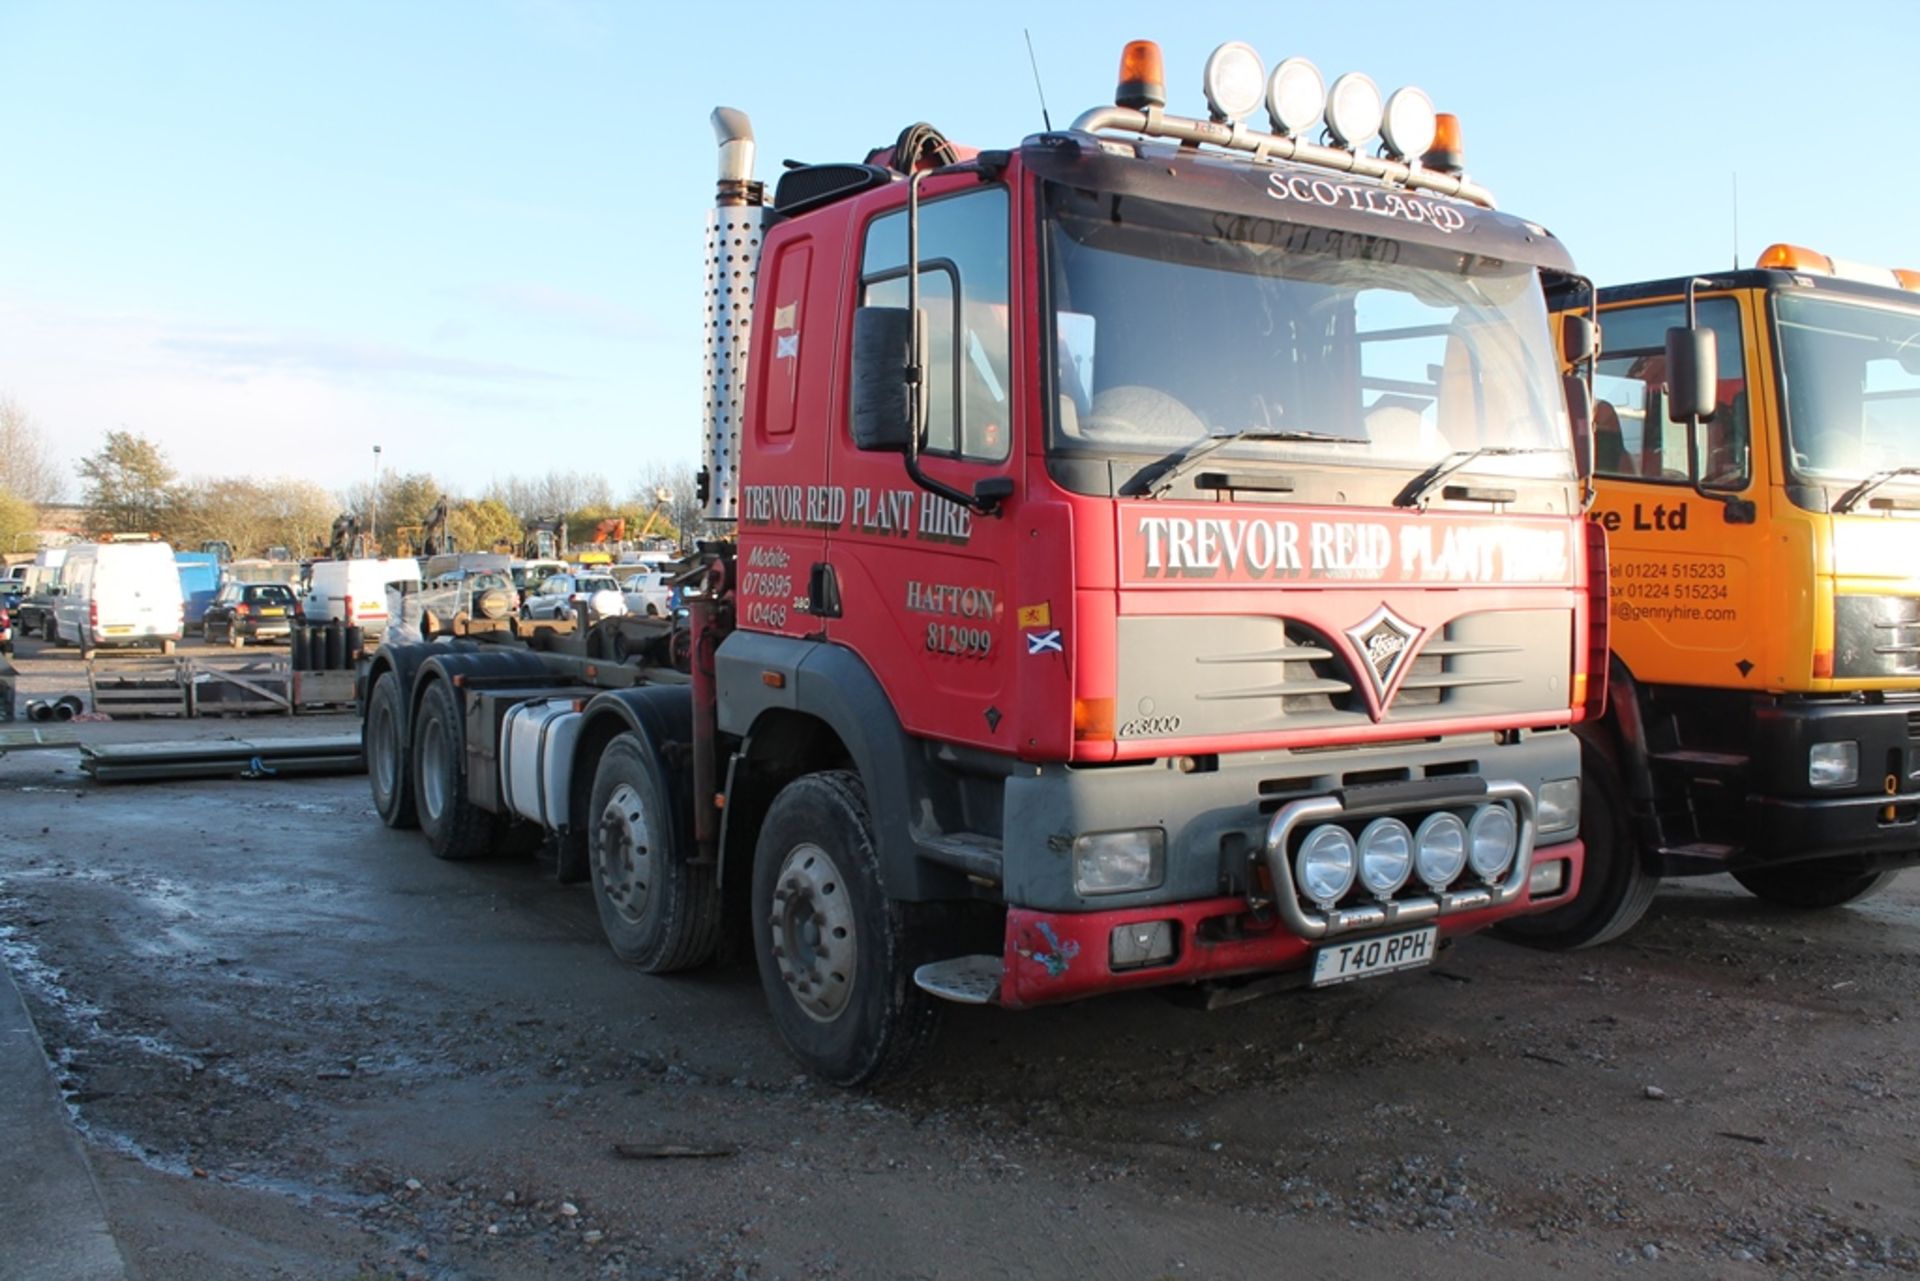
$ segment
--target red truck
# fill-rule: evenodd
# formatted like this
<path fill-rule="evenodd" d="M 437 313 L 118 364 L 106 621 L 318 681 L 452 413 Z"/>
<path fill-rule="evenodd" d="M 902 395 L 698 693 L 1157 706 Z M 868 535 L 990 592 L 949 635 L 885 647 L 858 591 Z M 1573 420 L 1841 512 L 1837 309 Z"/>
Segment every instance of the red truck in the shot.
<path fill-rule="evenodd" d="M 1551 336 L 1544 286 L 1572 278 L 1572 261 L 1544 228 L 1507 214 L 1460 172 L 1457 126 L 1412 89 L 1385 101 L 1363 75 L 1324 84 L 1304 59 L 1267 71 L 1246 45 L 1224 45 L 1207 63 L 1205 119 L 1168 113 L 1157 47 L 1128 45 L 1116 102 L 1005 150 L 963 150 L 922 124 L 859 161 L 790 167 L 767 200 L 744 114 L 715 111 L 721 170 L 709 241 L 706 514 L 718 529 L 688 586 L 689 621 L 453 619 L 432 644 L 383 646 L 366 672 L 365 737 L 375 801 L 389 825 L 419 825 L 439 856 L 472 858 L 536 829 L 565 877 L 589 878 L 613 951 L 651 974 L 703 964 L 729 932 L 751 945 L 780 1036 L 809 1070 L 846 1085 L 904 1072 L 927 1051 L 944 1001 L 1023 1007 L 1154 985 L 1327 985 L 1426 964 L 1451 937 L 1569 900 L 1582 874 L 1580 752 L 1569 727 L 1597 707 L 1607 642 L 1589 570 L 1581 377 L 1565 373 Z M 1265 96 L 1270 128 L 1247 123 Z"/>

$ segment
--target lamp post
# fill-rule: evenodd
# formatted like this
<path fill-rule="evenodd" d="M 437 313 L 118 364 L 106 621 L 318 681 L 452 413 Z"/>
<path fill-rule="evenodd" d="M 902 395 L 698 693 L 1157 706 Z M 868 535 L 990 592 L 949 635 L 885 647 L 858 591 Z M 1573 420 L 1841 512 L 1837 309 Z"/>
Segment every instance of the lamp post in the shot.
<path fill-rule="evenodd" d="M 372 446 L 373 454 L 373 485 L 370 512 L 368 540 L 373 550 L 378 548 L 377 529 L 378 499 L 379 495 L 381 446 L 376 444 Z"/>

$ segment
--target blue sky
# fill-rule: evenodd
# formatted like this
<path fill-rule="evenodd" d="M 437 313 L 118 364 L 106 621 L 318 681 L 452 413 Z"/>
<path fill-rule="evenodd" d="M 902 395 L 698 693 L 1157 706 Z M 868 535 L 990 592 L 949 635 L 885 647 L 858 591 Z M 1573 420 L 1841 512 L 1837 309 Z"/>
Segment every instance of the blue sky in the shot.
<path fill-rule="evenodd" d="M 1463 118 L 1469 168 L 1509 209 L 1555 229 L 1587 273 L 1604 282 L 1727 266 L 1734 254 L 1733 174 L 1739 173 L 1739 253 L 1744 262 L 1778 239 L 1860 260 L 1920 268 L 1912 95 L 1920 4 L 1835 1 L 1823 5 L 1668 3 L 1328 6 L 1325 25 L 1300 5 L 1212 14 L 1161 4 L 947 6 L 937 27 L 902 5 L 652 5 L 541 0 L 172 4 L 0 0 L 0 393 L 23 403 L 69 462 L 121 426 L 158 439 L 183 474 L 299 475 L 335 488 L 369 478 L 377 442 L 386 468 L 432 472 L 457 491 L 477 492 L 494 476 L 594 469 L 624 492 L 656 461 L 692 461 L 698 453 L 702 235 L 714 172 L 707 112 L 721 102 L 752 113 L 767 179 L 783 159 L 853 159 L 921 118 L 973 146 L 1008 146 L 1041 122 L 1021 30 L 1031 28 L 1056 126 L 1109 97 L 1122 43 L 1157 38 L 1166 51 L 1172 109 L 1202 115 L 1199 74 L 1209 48 L 1245 38 L 1269 61 L 1304 54 L 1330 74 L 1364 69 L 1386 88 L 1412 81 Z"/>

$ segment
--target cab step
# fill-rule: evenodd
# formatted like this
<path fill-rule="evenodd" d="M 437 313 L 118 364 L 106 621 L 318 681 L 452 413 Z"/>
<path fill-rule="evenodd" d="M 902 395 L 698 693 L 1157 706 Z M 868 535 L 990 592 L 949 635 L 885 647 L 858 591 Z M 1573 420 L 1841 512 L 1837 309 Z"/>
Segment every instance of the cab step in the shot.
<path fill-rule="evenodd" d="M 1649 757 L 1656 763 L 1676 767 L 1693 774 L 1720 777 L 1733 776 L 1745 771 L 1751 763 L 1751 758 L 1746 754 L 1687 749 L 1652 752 Z"/>
<path fill-rule="evenodd" d="M 1740 851 L 1739 847 L 1711 842 L 1698 841 L 1659 847 L 1658 853 L 1664 872 L 1668 874 L 1698 874 L 1725 871 L 1729 863 Z"/>
<path fill-rule="evenodd" d="M 917 838 L 923 857 L 961 871 L 971 878 L 992 885 L 999 885 L 1002 873 L 1002 846 L 999 838 L 973 833 L 957 832 Z"/>
<path fill-rule="evenodd" d="M 987 955 L 968 955 L 922 965 L 914 971 L 914 981 L 918 987 L 936 997 L 962 1004 L 983 1005 L 996 1003 L 1001 986 L 1004 968 L 1001 958 Z"/>

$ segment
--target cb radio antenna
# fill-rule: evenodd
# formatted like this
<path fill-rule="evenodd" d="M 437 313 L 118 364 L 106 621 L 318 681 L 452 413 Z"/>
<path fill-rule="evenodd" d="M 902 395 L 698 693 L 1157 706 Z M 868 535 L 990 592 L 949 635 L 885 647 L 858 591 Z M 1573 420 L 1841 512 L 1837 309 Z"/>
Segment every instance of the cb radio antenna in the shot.
<path fill-rule="evenodd" d="M 1044 126 L 1050 134 L 1053 129 L 1045 100 L 1043 88 L 1029 29 L 1023 28 L 1037 92 L 1041 106 Z"/>

